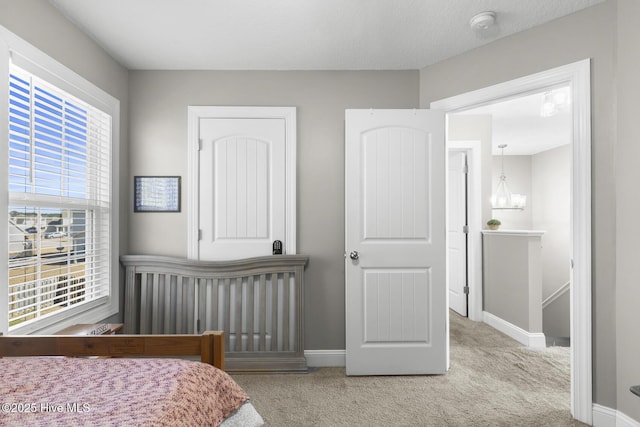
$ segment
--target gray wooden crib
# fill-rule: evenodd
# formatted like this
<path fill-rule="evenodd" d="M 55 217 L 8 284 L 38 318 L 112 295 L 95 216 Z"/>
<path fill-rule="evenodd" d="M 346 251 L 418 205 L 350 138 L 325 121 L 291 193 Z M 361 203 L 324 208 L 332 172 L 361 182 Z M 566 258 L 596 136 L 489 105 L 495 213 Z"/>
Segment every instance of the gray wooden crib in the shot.
<path fill-rule="evenodd" d="M 302 255 L 277 255 L 225 261 L 199 261 L 173 257 L 142 255 L 126 255 L 119 258 L 125 269 L 125 293 L 124 332 L 131 334 L 162 334 L 201 333 L 206 330 L 224 330 L 226 370 L 240 372 L 307 372 L 307 367 L 304 352 L 304 269 L 309 257 Z"/>

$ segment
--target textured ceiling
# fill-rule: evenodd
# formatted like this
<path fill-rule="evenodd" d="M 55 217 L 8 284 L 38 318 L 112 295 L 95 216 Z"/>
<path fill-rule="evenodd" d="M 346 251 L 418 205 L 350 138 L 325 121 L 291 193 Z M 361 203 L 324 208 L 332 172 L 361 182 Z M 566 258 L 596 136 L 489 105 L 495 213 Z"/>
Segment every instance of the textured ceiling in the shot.
<path fill-rule="evenodd" d="M 533 27 L 604 1 L 600 0 L 107 0 L 50 0 L 50 2 L 128 69 L 304 70 L 419 69 L 511 34 Z M 485 32 L 473 31 L 468 24 L 471 17 L 487 9 L 497 13 L 497 25 Z"/>

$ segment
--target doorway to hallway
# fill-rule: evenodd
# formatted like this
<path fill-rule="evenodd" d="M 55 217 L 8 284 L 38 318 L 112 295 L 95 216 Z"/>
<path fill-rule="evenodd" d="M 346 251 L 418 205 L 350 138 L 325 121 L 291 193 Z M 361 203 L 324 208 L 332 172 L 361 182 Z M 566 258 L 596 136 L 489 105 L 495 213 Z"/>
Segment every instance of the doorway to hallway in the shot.
<path fill-rule="evenodd" d="M 449 114 L 457 113 L 501 100 L 508 99 L 566 84 L 571 87 L 571 185 L 571 223 L 570 227 L 571 243 L 571 263 L 570 280 L 572 284 L 571 301 L 571 333 L 573 349 L 571 359 L 571 397 L 572 413 L 575 418 L 590 424 L 592 417 L 591 303 L 591 157 L 590 148 L 591 142 L 590 119 L 590 60 L 584 60 L 579 62 L 500 84 L 431 103 L 431 108 L 443 110 Z M 488 200 L 483 200 L 481 211 L 484 218 L 490 217 L 490 208 Z M 482 312 L 482 298 L 468 308 Z M 485 149 L 482 156 L 483 162 L 487 162 L 488 155 Z M 485 178 L 483 178 L 483 188 L 487 187 Z M 481 293 L 481 289 L 475 289 L 476 293 Z M 476 253 L 470 256 L 480 256 Z"/>

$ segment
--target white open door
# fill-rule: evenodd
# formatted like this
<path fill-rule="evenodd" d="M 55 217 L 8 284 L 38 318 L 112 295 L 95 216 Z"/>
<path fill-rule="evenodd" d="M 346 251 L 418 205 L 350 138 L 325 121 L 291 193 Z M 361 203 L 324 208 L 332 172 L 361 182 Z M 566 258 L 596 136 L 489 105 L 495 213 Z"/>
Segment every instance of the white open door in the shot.
<path fill-rule="evenodd" d="M 467 235 L 468 231 L 467 216 L 467 160 L 465 151 L 449 151 L 448 158 L 448 222 L 447 226 L 448 230 L 447 238 L 448 262 L 449 307 L 463 316 L 467 316 L 468 273 L 467 266 Z"/>
<path fill-rule="evenodd" d="M 346 375 L 399 375 L 444 373 L 448 366 L 448 317 L 446 279 L 445 170 L 444 114 L 438 111 L 426 110 L 346 110 L 346 220 Z"/>

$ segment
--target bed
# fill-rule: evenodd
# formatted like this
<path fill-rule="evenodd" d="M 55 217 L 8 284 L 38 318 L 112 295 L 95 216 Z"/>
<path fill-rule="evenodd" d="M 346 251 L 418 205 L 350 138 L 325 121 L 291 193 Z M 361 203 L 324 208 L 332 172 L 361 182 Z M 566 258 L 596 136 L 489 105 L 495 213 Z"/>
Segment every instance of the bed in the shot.
<path fill-rule="evenodd" d="M 156 426 L 260 426 L 264 422 L 250 403 L 246 394 L 224 371 L 224 342 L 222 332 L 206 332 L 201 335 L 120 335 L 86 336 L 0 336 L 0 426 L 27 425 L 67 426 L 82 425 Z M 200 360 L 186 360 L 181 356 L 199 356 Z"/>

